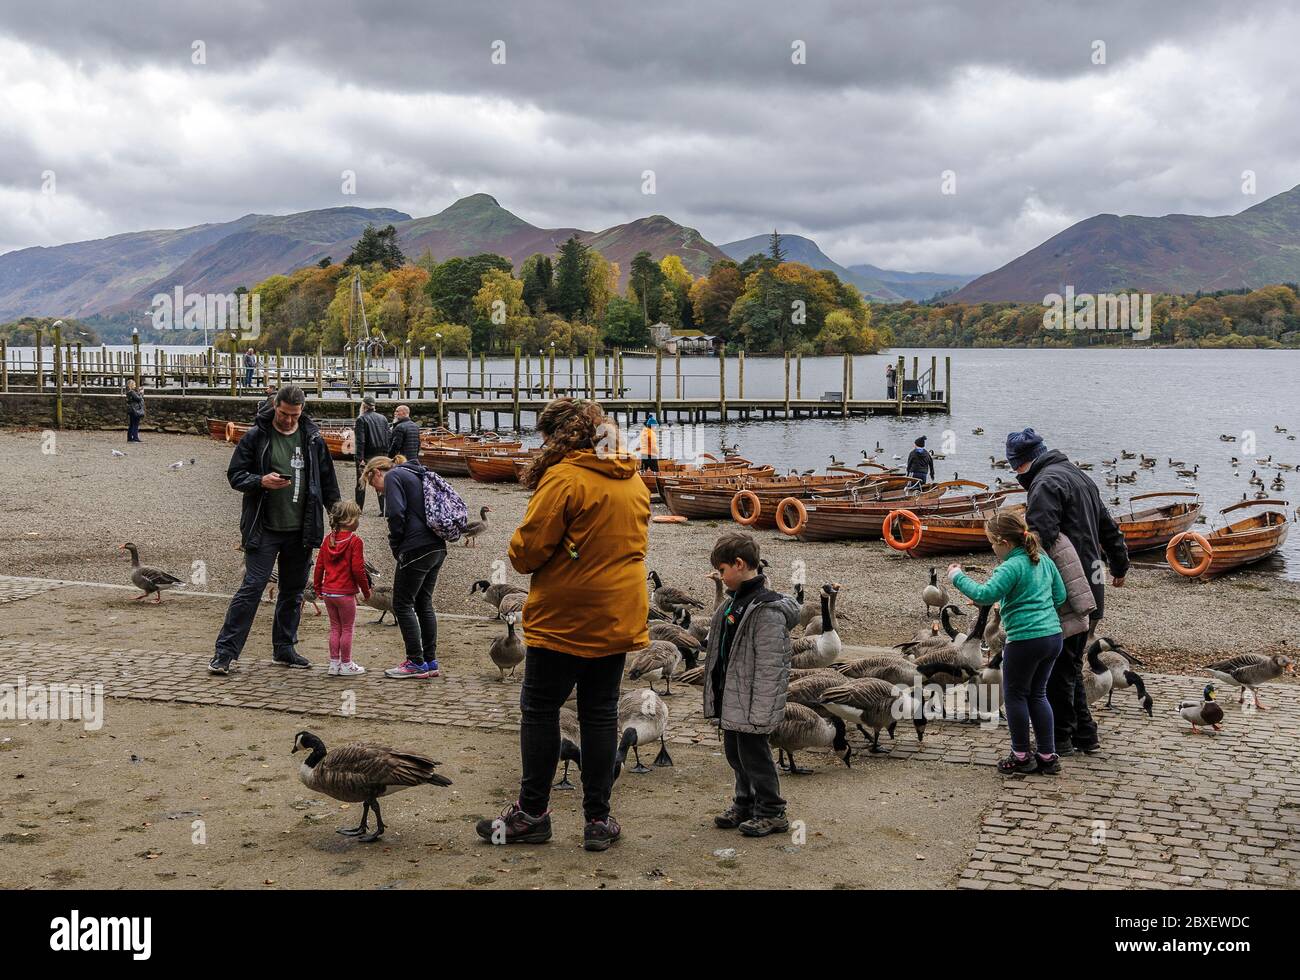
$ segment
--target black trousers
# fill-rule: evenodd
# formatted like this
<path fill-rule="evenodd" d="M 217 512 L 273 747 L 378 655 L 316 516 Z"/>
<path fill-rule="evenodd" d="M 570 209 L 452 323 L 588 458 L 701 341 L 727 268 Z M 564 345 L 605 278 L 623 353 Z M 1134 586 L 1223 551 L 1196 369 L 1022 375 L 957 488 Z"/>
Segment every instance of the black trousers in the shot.
<path fill-rule="evenodd" d="M 520 698 L 522 774 L 519 805 L 528 815 L 539 816 L 548 810 L 552 782 L 560 756 L 559 712 L 576 685 L 581 746 L 581 777 L 584 815 L 587 820 L 604 820 L 609 816 L 618 738 L 617 724 L 619 695 L 626 654 L 618 654 L 595 658 L 581 657 L 533 646 L 527 648 Z"/>
<path fill-rule="evenodd" d="M 132 414 L 128 414 L 128 442 L 132 442 L 139 441 L 139 428 L 142 417 Z"/>
<path fill-rule="evenodd" d="M 1057 658 L 1048 681 L 1047 697 L 1053 713 L 1056 746 L 1072 745 L 1077 748 L 1094 745 L 1098 740 L 1098 730 L 1089 708 L 1082 675 L 1082 666 L 1089 633 L 1085 632 L 1064 639 L 1061 653 Z"/>
<path fill-rule="evenodd" d="M 272 634 L 272 646 L 275 653 L 292 651 L 296 645 L 303 595 L 312 563 L 310 550 L 302 546 L 302 531 L 281 532 L 262 529 L 260 546 L 245 553 L 246 569 L 242 584 L 231 600 L 215 645 L 216 654 L 225 658 L 238 659 L 252 626 L 262 596 L 274 568 L 278 565 L 278 588 Z"/>
<path fill-rule="evenodd" d="M 432 595 L 441 566 L 446 557 L 446 548 L 423 550 L 399 556 L 393 583 L 392 601 L 394 616 L 399 626 L 404 643 L 406 659 L 413 663 L 436 662 L 437 622 L 432 603 Z"/>
<path fill-rule="evenodd" d="M 735 774 L 734 803 L 739 810 L 758 818 L 779 816 L 784 814 L 786 802 L 780 795 L 779 779 L 767 735 L 722 730 L 725 757 Z"/>
<path fill-rule="evenodd" d="M 659 461 L 657 457 L 647 457 L 642 457 L 640 468 L 643 471 L 648 471 L 659 472 Z"/>

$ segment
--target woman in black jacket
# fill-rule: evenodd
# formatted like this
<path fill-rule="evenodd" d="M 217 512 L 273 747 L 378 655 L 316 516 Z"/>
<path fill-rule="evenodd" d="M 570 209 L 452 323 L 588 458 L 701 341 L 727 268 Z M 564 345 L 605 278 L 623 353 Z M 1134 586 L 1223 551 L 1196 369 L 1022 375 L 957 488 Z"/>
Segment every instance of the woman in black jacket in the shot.
<path fill-rule="evenodd" d="M 128 442 L 141 442 L 139 435 L 139 426 L 145 412 L 144 399 L 143 393 L 137 389 L 134 379 L 127 380 L 125 396 L 127 404 L 128 420 Z"/>

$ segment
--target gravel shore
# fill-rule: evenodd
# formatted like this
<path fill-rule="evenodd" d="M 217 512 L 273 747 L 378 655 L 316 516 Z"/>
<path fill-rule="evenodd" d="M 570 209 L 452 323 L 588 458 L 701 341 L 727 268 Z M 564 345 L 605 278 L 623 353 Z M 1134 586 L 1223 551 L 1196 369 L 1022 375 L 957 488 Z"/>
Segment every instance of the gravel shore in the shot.
<path fill-rule="evenodd" d="M 141 444 L 128 445 L 118 434 L 59 432 L 51 453 L 40 432 L 0 432 L 0 462 L 7 477 L 0 489 L 0 505 L 10 519 L 0 531 L 0 574 L 126 583 L 129 565 L 118 546 L 129 539 L 139 546 L 142 560 L 187 578 L 202 570 L 208 591 L 233 592 L 243 571 L 237 549 L 239 498 L 225 482 L 230 446 L 200 437 L 152 434 Z M 1271 652 L 1285 647 L 1300 605 L 1300 583 L 1246 571 L 1206 583 L 1184 581 L 1153 558 L 1143 557 L 1122 589 L 1108 589 L 1104 632 L 1123 641 L 1153 671 L 1188 672 L 1213 659 L 1239 652 Z M 927 621 L 919 595 L 930 564 L 894 553 L 879 542 L 802 543 L 768 530 L 757 534 L 775 587 L 789 592 L 792 572 L 802 563 L 810 594 L 826 580 L 842 583 L 838 613 L 843 640 L 850 644 L 895 644 Z M 439 611 L 481 615 L 489 608 L 468 593 L 472 581 L 490 576 L 497 561 L 509 580 L 527 584 L 504 559 L 509 537 L 524 513 L 528 493 L 515 484 L 488 485 L 466 479 L 453 481 L 473 511 L 490 505 L 490 529 L 475 549 L 454 545 L 439 582 L 435 603 Z M 734 526 L 728 522 L 693 522 L 686 525 L 651 525 L 649 563 L 667 583 L 686 589 L 709 605 L 713 593 L 706 559 L 716 535 Z M 382 524 L 370 495 L 360 530 L 372 560 L 385 572 L 391 567 Z M 977 575 L 992 568 L 992 554 L 964 556 L 966 567 Z M 355 472 L 351 462 L 335 462 L 345 494 L 351 491 Z"/>

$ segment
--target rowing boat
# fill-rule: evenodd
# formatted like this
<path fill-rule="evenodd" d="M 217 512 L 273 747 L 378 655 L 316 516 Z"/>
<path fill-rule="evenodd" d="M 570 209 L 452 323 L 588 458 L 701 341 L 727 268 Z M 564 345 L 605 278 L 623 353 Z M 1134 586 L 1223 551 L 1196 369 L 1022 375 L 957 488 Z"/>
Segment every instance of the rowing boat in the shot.
<path fill-rule="evenodd" d="M 495 451 L 469 455 L 466 461 L 469 476 L 480 482 L 518 482 L 522 469 L 541 449 L 523 451 Z"/>
<path fill-rule="evenodd" d="M 786 507 L 777 525 L 782 532 L 804 541 L 871 540 L 881 538 L 884 521 L 891 512 L 903 508 L 923 517 L 965 514 L 1000 501 L 1007 490 L 989 490 L 987 485 L 964 479 L 926 486 L 920 492 L 894 491 L 870 495 L 850 494 L 848 499 L 825 500 L 813 499 L 801 501 L 803 512 L 792 519 L 790 511 L 799 509 L 793 506 Z M 976 493 L 952 493 L 959 487 L 973 487 Z"/>
<path fill-rule="evenodd" d="M 1114 514 L 1130 553 L 1165 547 L 1172 538 L 1191 527 L 1202 514 L 1203 506 L 1200 495 L 1193 491 L 1158 491 L 1130 497 L 1128 511 Z M 1163 503 L 1138 509 L 1133 506 L 1139 501 L 1150 501 L 1159 498 L 1172 498 Z"/>
<path fill-rule="evenodd" d="M 919 525 L 913 525 L 907 517 L 895 515 L 885 518 L 890 527 L 881 529 L 887 543 L 896 550 L 904 551 L 909 557 L 920 558 L 935 555 L 987 551 L 992 549 L 985 532 L 985 524 L 990 516 L 1002 509 L 1024 509 L 1023 501 L 1008 503 L 1006 497 L 1025 492 L 1020 488 L 998 488 L 995 499 L 973 504 L 973 509 L 961 514 L 938 514 L 914 515 Z M 917 529 L 919 534 L 912 537 Z"/>
<path fill-rule="evenodd" d="M 846 496 L 856 489 L 863 492 L 900 490 L 909 482 L 906 477 L 889 477 L 877 480 L 863 474 L 845 475 L 830 475 L 768 479 L 740 478 L 720 478 L 715 482 L 685 480 L 662 484 L 660 493 L 669 512 L 692 519 L 725 519 L 742 516 L 741 524 L 761 528 L 776 528 L 775 509 L 780 500 L 791 496 L 802 498 L 829 498 Z"/>
<path fill-rule="evenodd" d="M 1187 577 L 1208 578 L 1263 559 L 1278 552 L 1286 540 L 1292 516 L 1287 516 L 1288 500 L 1266 499 L 1242 500 L 1220 511 L 1219 517 L 1227 519 L 1239 511 L 1264 508 L 1259 512 L 1218 528 L 1205 535 L 1192 531 L 1184 531 L 1173 537 L 1166 547 L 1166 558 L 1172 569 Z"/>

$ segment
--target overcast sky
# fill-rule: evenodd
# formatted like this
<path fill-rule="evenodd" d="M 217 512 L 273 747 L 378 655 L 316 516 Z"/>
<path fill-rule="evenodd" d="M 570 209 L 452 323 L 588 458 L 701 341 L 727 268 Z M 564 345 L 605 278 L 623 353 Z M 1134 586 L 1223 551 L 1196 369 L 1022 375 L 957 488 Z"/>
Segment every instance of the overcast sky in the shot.
<path fill-rule="evenodd" d="M 665 213 L 719 244 L 772 229 L 807 234 L 842 265 L 864 262 L 905 270 L 987 272 L 1091 214 L 1233 213 L 1300 183 L 1298 13 L 1251 0 L 1126 0 L 1063 4 L 1034 0 L 853 2 L 674 0 L 599 3 L 276 0 L 63 2 L 0 0 L 0 251 L 213 221 L 344 205 L 389 206 L 423 217 L 470 193 L 485 192 L 532 224 L 596 230 L 651 213 Z M 1257 173 L 1257 195 L 1242 194 L 1242 171 Z M 956 194 L 941 194 L 941 173 L 956 173 Z M 344 170 L 356 173 L 356 195 L 341 193 Z M 796 40 L 806 45 L 806 64 L 791 63 Z M 655 195 L 642 193 L 645 170 L 655 173 Z M 495 41 L 504 42 L 505 64 L 492 63 Z M 206 64 L 194 64 L 195 41 L 204 42 Z M 1105 43 L 1105 64 L 1094 64 L 1095 41 Z M 46 171 L 54 172 L 54 194 L 41 192 Z"/>

